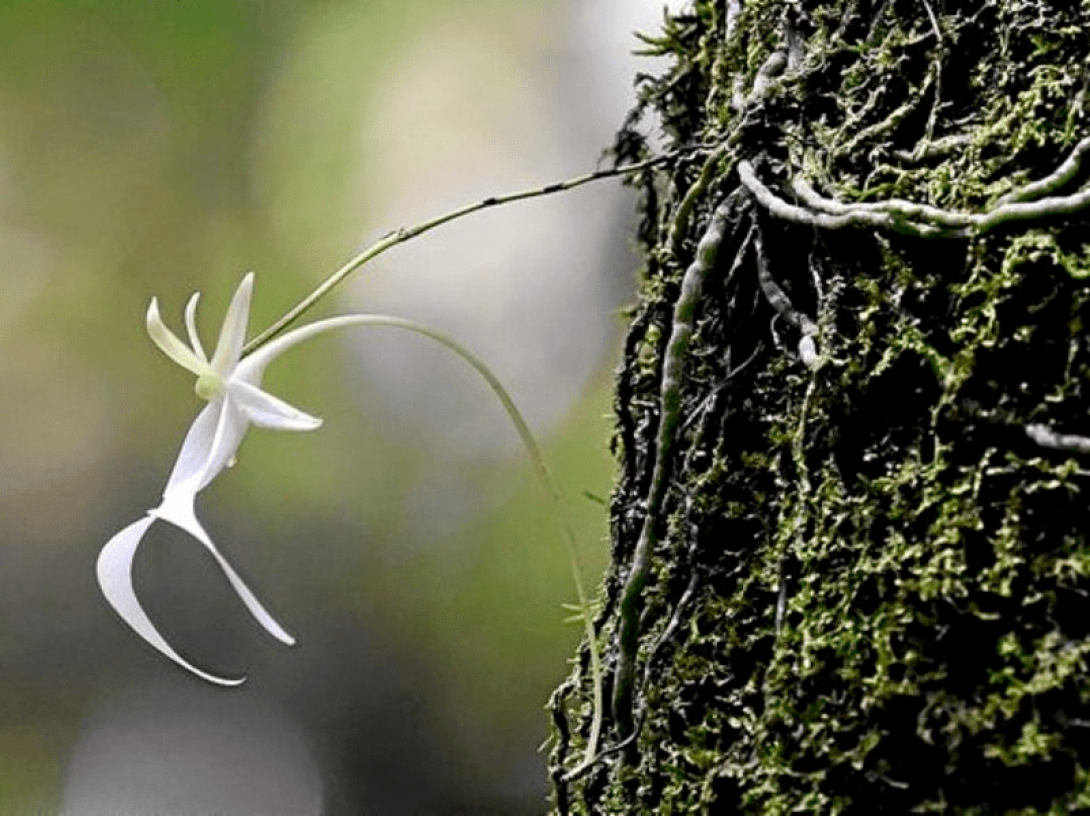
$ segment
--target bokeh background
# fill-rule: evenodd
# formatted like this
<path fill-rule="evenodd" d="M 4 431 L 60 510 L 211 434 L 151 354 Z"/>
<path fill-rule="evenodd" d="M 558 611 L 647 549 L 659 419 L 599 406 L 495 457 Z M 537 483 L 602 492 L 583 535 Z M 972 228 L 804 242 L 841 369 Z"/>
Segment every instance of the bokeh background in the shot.
<path fill-rule="evenodd" d="M 633 74 L 656 66 L 633 57 L 633 30 L 654 31 L 663 9 L 653 0 L 4 0 L 0 4 L 0 814 L 473 814 L 542 812 L 548 791 L 539 746 L 548 731 L 543 707 L 580 635 L 561 605 L 575 600 L 565 549 L 518 441 L 486 388 L 456 358 L 414 336 L 367 328 L 322 338 L 276 362 L 265 381 L 270 391 L 327 420 L 315 434 L 250 433 L 236 466 L 203 494 L 198 510 L 216 541 L 301 646 L 286 650 L 260 632 L 196 542 L 157 524 L 138 554 L 135 584 L 153 619 L 181 651 L 212 671 L 250 676 L 242 688 L 224 691 L 189 676 L 142 643 L 107 609 L 94 578 L 94 557 L 108 537 L 155 504 L 198 403 L 190 376 L 161 356 L 144 335 L 143 314 L 153 294 L 175 328 L 189 293 L 202 290 L 200 326 L 212 344 L 227 301 L 245 270 L 257 271 L 251 333 L 267 325 L 352 254 L 384 233 L 483 197 L 593 170 L 631 103 Z M 631 200 L 614 181 L 481 214 L 396 249 L 355 277 L 311 316 L 374 310 L 408 316 L 449 331 L 495 367 L 539 433 L 576 528 L 586 582 L 595 587 L 607 557 L 603 500 L 610 488 L 609 387 L 620 335 L 619 308 L 632 298 Z"/>

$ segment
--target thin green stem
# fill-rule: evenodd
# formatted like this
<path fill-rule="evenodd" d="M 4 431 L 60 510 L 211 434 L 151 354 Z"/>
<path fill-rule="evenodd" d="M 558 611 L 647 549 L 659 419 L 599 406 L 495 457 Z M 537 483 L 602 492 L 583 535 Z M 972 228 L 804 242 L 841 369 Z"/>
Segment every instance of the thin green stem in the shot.
<path fill-rule="evenodd" d="M 686 233 L 694 205 L 705 192 L 723 161 L 733 146 L 728 142 L 723 144 L 708 156 L 696 180 L 687 192 L 679 204 L 669 230 L 667 243 L 673 256 L 676 260 L 682 256 L 682 242 Z"/>
<path fill-rule="evenodd" d="M 674 151 L 659 157 L 606 170 L 601 170 L 542 187 L 491 197 L 463 206 L 411 227 L 398 229 L 388 234 L 349 260 L 327 278 L 309 294 L 271 325 L 252 339 L 244 348 L 244 353 L 249 353 L 263 345 L 288 327 L 352 273 L 374 258 L 393 247 L 449 222 L 486 209 L 517 201 L 534 198 L 570 190 L 598 180 L 634 173 L 658 165 L 675 157 L 681 151 Z"/>

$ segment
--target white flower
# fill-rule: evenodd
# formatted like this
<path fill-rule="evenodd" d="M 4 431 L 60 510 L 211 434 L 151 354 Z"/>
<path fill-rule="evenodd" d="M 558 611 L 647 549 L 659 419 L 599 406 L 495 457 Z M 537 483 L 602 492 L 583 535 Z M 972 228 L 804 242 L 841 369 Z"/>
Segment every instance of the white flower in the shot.
<path fill-rule="evenodd" d="M 169 478 L 160 505 L 110 538 L 98 556 L 97 577 L 106 600 L 133 630 L 164 655 L 205 680 L 222 685 L 238 685 L 246 678 L 226 678 L 203 671 L 178 654 L 149 619 L 135 594 L 131 575 L 135 554 L 148 529 L 157 519 L 172 523 L 198 540 L 211 554 L 251 614 L 266 631 L 284 644 L 293 645 L 295 640 L 274 620 L 222 555 L 195 516 L 195 496 L 232 463 L 249 425 L 302 432 L 320 427 L 321 421 L 264 392 L 259 386 L 266 366 L 283 352 L 301 342 L 329 330 L 353 326 L 379 326 L 405 329 L 439 342 L 472 367 L 485 380 L 508 414 L 546 486 L 549 482 L 537 445 L 526 423 L 500 382 L 482 361 L 446 335 L 402 318 L 363 314 L 332 317 L 301 326 L 274 339 L 246 357 L 242 357 L 253 283 L 253 273 L 245 275 L 231 302 L 212 358 L 207 357 L 196 330 L 195 315 L 199 295 L 192 296 L 184 312 L 189 345 L 164 326 L 153 298 L 147 314 L 147 329 L 152 339 L 167 356 L 197 376 L 196 393 L 208 403 L 191 425 Z"/>
<path fill-rule="evenodd" d="M 259 387 L 264 369 L 275 356 L 300 340 L 313 335 L 317 323 L 291 333 L 242 360 L 253 282 L 252 272 L 244 277 L 231 301 L 212 359 L 206 356 L 194 323 L 199 294 L 193 294 L 185 310 L 188 346 L 163 324 L 154 298 L 147 313 L 147 329 L 153 341 L 170 358 L 197 376 L 195 391 L 209 403 L 196 417 L 185 439 L 159 505 L 144 518 L 121 530 L 104 546 L 97 561 L 97 576 L 105 597 L 121 618 L 152 646 L 188 670 L 213 683 L 235 686 L 246 678 L 224 678 L 203 671 L 184 659 L 171 647 L 148 618 L 136 596 L 132 582 L 132 566 L 135 553 L 150 525 L 158 518 L 175 525 L 196 538 L 209 551 L 255 619 L 275 638 L 290 646 L 295 640 L 271 617 L 212 542 L 195 515 L 194 503 L 197 496 L 234 458 L 249 425 L 299 431 L 316 429 L 321 421 L 268 394 Z"/>

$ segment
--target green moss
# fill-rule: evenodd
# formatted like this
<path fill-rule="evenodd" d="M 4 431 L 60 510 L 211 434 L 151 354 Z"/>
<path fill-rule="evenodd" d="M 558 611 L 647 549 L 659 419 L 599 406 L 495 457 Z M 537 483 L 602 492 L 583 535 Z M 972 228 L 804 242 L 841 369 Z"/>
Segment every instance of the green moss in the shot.
<path fill-rule="evenodd" d="M 640 629 L 642 726 L 635 741 L 557 789 L 557 810 L 588 813 L 989 812 L 1062 813 L 1090 804 L 1090 684 L 1086 655 L 1090 646 L 1090 470 L 1073 454 L 1036 447 L 1023 430 L 1031 422 L 1089 436 L 1090 362 L 1086 215 L 1004 227 L 982 237 L 936 240 L 865 230 L 827 232 L 776 221 L 740 195 L 735 229 L 707 281 L 684 371 L 681 432 Z M 953 14 L 935 2 L 942 42 L 917 3 L 800 2 L 795 24 L 808 45 L 801 71 L 782 77 L 766 97 L 741 115 L 728 106 L 735 75 L 747 87 L 779 41 L 784 5 L 746 2 L 733 39 L 726 41 L 721 4 L 698 0 L 693 13 L 670 22 L 659 47 L 677 60 L 673 70 L 640 91 L 680 143 L 727 141 L 733 149 L 695 203 L 678 246 L 690 255 L 710 210 L 738 185 L 733 164 L 746 157 L 779 189 L 801 172 L 824 194 L 848 202 L 899 198 L 972 212 L 1056 168 L 1086 128 L 1090 11 L 1022 0 L 971 3 Z M 640 528 L 657 427 L 662 345 L 685 257 L 673 258 L 666 228 L 700 168 L 681 162 L 664 171 L 677 194 L 663 201 L 646 186 L 644 221 L 648 269 L 618 380 L 619 478 L 611 506 L 613 555 L 601 620 L 603 642 L 612 649 L 617 599 Z M 818 319 L 821 366 L 807 369 L 793 354 L 799 336 L 763 300 L 745 225 L 758 218 L 773 275 L 797 307 Z M 590 687 L 577 668 L 565 712 L 574 734 L 586 733 Z M 569 744 L 551 755 L 554 780 L 576 765 L 580 753 Z"/>

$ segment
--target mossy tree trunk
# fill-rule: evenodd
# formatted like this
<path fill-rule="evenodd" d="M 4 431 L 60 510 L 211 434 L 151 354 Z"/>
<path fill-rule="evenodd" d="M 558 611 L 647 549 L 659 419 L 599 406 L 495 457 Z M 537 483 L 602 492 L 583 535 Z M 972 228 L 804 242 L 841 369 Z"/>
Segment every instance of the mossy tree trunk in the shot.
<path fill-rule="evenodd" d="M 551 769 L 558 813 L 1061 812 L 1090 807 L 1090 258 L 1090 170 L 1079 163 L 1089 149 L 1090 3 L 1037 0 L 730 0 L 698 0 L 648 45 L 673 59 L 670 73 L 642 85 L 641 113 L 654 111 L 676 147 L 693 148 L 643 178 L 645 275 L 617 382 L 615 450 L 621 474 L 611 503 L 612 559 L 598 619 L 607 705 L 602 740 L 589 753 L 594 691 L 585 642 L 568 681 L 555 694 Z M 627 131 L 617 145 L 622 159 L 648 154 L 639 136 Z"/>

